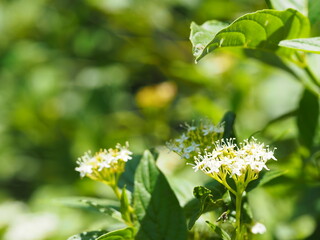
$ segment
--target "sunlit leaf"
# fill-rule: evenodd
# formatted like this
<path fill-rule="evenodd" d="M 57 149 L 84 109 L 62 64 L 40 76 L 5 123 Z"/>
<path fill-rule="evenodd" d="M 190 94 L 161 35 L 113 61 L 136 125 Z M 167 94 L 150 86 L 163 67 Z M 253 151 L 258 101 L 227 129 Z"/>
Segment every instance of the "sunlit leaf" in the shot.
<path fill-rule="evenodd" d="M 197 25 L 196 23 L 192 22 L 191 24 L 191 28 L 190 39 L 193 46 L 193 53 L 195 57 L 198 57 L 206 46 L 212 40 L 212 36 L 213 36 L 219 32 L 219 31 L 228 26 L 228 25 L 229 24 L 214 20 L 210 20 L 201 25 Z"/>
<path fill-rule="evenodd" d="M 236 20 L 227 27 L 223 29 L 216 34 L 212 34 L 212 39 L 207 45 L 208 38 L 206 34 L 201 43 L 206 46 L 200 51 L 197 48 L 196 57 L 197 61 L 215 49 L 227 47 L 236 47 L 256 49 L 273 51 L 284 54 L 289 54 L 287 50 L 279 48 L 278 43 L 283 40 L 308 37 L 310 29 L 309 20 L 304 15 L 293 9 L 288 9 L 284 11 L 270 10 L 263 10 L 244 15 Z M 197 44 L 200 44 L 202 38 L 197 38 Z M 191 35 L 190 39 L 193 39 Z"/>
<path fill-rule="evenodd" d="M 175 195 L 165 177 L 160 171 L 155 164 L 155 161 L 152 155 L 149 151 L 145 151 L 136 172 L 135 178 L 134 195 L 134 200 L 135 212 L 140 225 L 140 227 L 135 239 L 154 240 L 166 239 L 185 240 L 187 237 L 187 231 L 184 214 Z"/>
<path fill-rule="evenodd" d="M 100 236 L 108 232 L 104 230 L 100 230 L 102 231 L 93 231 L 80 233 L 72 236 L 67 239 L 69 240 L 95 240 Z"/>
<path fill-rule="evenodd" d="M 288 40 L 284 40 L 279 43 L 279 46 L 290 48 L 307 52 L 320 53 L 320 37 L 316 37 L 312 38 L 305 38 Z"/>
<path fill-rule="evenodd" d="M 103 235 L 96 239 L 97 240 L 134 240 L 134 228 L 130 227 L 128 227 L 126 228 L 117 230 L 109 232 Z"/>
<path fill-rule="evenodd" d="M 273 9 L 280 10 L 285 10 L 289 8 L 295 9 L 296 10 L 302 13 L 307 16 L 308 12 L 308 0 L 269 0 Z"/>

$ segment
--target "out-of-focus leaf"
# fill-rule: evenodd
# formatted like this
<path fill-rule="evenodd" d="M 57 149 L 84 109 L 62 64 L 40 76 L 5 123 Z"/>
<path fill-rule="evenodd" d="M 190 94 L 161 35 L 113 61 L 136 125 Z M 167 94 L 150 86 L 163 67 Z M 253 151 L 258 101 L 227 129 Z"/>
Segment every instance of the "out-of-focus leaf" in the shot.
<path fill-rule="evenodd" d="M 212 35 L 213 36 L 219 32 L 219 31 L 228 26 L 228 25 L 229 24 L 214 20 L 210 20 L 201 25 L 197 25 L 196 23 L 192 22 L 191 24 L 191 28 L 190 39 L 193 46 L 193 53 L 195 57 L 198 57 L 206 46 L 212 39 Z"/>
<path fill-rule="evenodd" d="M 285 47 L 298 50 L 307 52 L 320 53 L 320 37 L 315 37 L 313 38 L 304 38 L 288 40 L 284 40 L 279 43 L 279 46 Z"/>
<path fill-rule="evenodd" d="M 255 49 L 244 49 L 244 54 L 248 57 L 256 59 L 264 63 L 274 67 L 278 68 L 287 72 L 294 76 L 295 78 L 299 78 L 295 72 L 284 63 L 280 57 L 273 52 L 262 51 Z"/>
<path fill-rule="evenodd" d="M 304 92 L 300 101 L 297 118 L 297 123 L 299 131 L 299 140 L 301 144 L 310 149 L 312 147 L 314 138 L 316 134 L 316 130 L 318 126 L 319 120 L 319 98 L 312 93 L 308 90 L 306 89 Z"/>
<path fill-rule="evenodd" d="M 212 35 L 212 39 L 201 51 L 197 50 L 196 55 L 197 56 L 196 60 L 200 59 L 215 49 L 226 47 L 238 47 L 256 49 L 273 51 L 284 54 L 287 54 L 291 51 L 279 48 L 278 43 L 283 40 L 308 37 L 310 29 L 309 19 L 294 9 L 288 9 L 284 11 L 270 10 L 263 10 L 248 14 L 246 14 L 236 20 L 227 27 L 217 33 Z M 207 41 L 207 37 L 202 40 L 204 45 Z M 197 42 L 201 42 L 199 38 Z"/>
<path fill-rule="evenodd" d="M 289 8 L 295 9 L 296 10 L 302 13 L 307 16 L 308 12 L 308 0 L 271 0 L 267 1 L 270 2 L 273 9 L 280 10 L 285 10 Z"/>
<path fill-rule="evenodd" d="M 248 202 L 247 197 L 243 199 L 242 210 L 241 215 L 242 223 L 252 224 L 253 220 L 253 216 L 251 208 Z"/>
<path fill-rule="evenodd" d="M 134 202 L 137 218 L 140 224 L 140 227 L 136 236 L 136 239 L 152 240 L 164 239 L 187 240 L 187 231 L 185 217 L 177 199 L 169 184 L 165 177 L 156 166 L 155 161 L 152 155 L 149 151 L 145 151 L 136 172 L 135 178 L 134 195 Z"/>
<path fill-rule="evenodd" d="M 133 240 L 134 238 L 134 228 L 130 227 L 125 228 L 109 232 L 103 235 L 96 239 L 97 240 Z"/>
<path fill-rule="evenodd" d="M 224 123 L 224 133 L 223 138 L 236 138 L 235 132 L 234 129 L 235 120 L 236 116 L 235 113 L 231 112 L 227 112 L 222 119 L 221 122 Z"/>
<path fill-rule="evenodd" d="M 278 170 L 270 170 L 272 171 L 268 171 L 260 173 L 260 174 L 259 178 L 249 183 L 248 186 L 246 190 L 248 192 L 254 189 L 254 188 L 262 186 L 267 183 L 274 179 L 283 175 L 287 172 L 286 171 Z"/>
<path fill-rule="evenodd" d="M 209 222 L 210 221 L 206 221 L 207 224 L 213 229 L 215 233 L 219 235 L 222 239 L 223 240 L 231 240 L 231 238 L 228 233 L 218 226 Z"/>
<path fill-rule="evenodd" d="M 280 121 L 282 121 L 295 116 L 297 115 L 297 110 L 293 110 L 293 111 L 288 112 L 281 115 L 275 118 L 268 122 L 265 126 L 261 131 L 263 132 L 265 130 L 271 125 Z"/>
<path fill-rule="evenodd" d="M 108 232 L 104 230 L 100 230 L 102 231 L 93 231 L 80 233 L 72 236 L 67 239 L 69 240 L 95 240 L 100 236 Z"/>
<path fill-rule="evenodd" d="M 313 24 L 320 21 L 320 1 L 318 0 L 310 0 L 308 1 L 309 3 L 309 14 L 308 14 L 311 24 Z"/>
<path fill-rule="evenodd" d="M 71 207 L 79 208 L 92 211 L 95 211 L 106 214 L 122 222 L 124 220 L 121 218 L 121 214 L 118 210 L 119 208 L 119 204 L 117 201 L 101 199 L 93 198 L 88 198 L 75 197 L 71 198 L 67 198 L 59 199 L 58 203 Z"/>

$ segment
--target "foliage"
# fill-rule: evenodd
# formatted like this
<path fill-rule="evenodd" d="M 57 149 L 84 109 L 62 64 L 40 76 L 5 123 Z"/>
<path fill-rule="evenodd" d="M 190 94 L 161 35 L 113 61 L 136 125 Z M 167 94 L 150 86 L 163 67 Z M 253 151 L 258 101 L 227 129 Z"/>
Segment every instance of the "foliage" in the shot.
<path fill-rule="evenodd" d="M 0 76 L 0 130 L 1 134 L 0 155 L 0 200 L 0 239 L 65 239 L 78 232 L 86 230 L 88 234 L 95 229 L 106 229 L 101 232 L 91 232 L 98 235 L 121 229 L 130 236 L 131 228 L 127 229 L 122 218 L 128 212 L 136 191 L 134 175 L 140 167 L 141 155 L 145 149 L 157 146 L 178 135 L 180 123 L 206 118 L 216 122 L 225 122 L 224 138 L 238 137 L 239 141 L 252 135 L 276 147 L 277 162 L 269 165 L 271 170 L 249 185 L 243 208 L 249 201 L 251 209 L 243 209 L 243 219 L 247 224 L 254 218 L 267 226 L 266 234 L 254 236 L 258 239 L 316 239 L 320 232 L 319 191 L 318 183 L 320 179 L 319 86 L 319 51 L 319 1 L 315 0 L 225 1 L 187 1 L 183 0 L 165 1 L 103 1 L 89 0 L 78 2 L 67 1 L 31 0 L 27 5 L 23 0 L 1 1 Z M 150 164 L 157 172 L 182 222 L 183 214 L 187 222 L 178 229 L 194 226 L 188 233 L 189 239 L 210 239 L 230 233 L 230 226 L 221 220 L 216 224 L 215 220 L 235 217 L 226 210 L 235 208 L 233 197 L 204 176 L 190 172 L 190 168 L 160 146 L 158 161 Z M 127 165 L 118 186 L 122 193 L 122 202 L 116 201 L 114 193 L 97 183 L 79 179 L 75 171 L 75 160 L 86 149 L 96 150 L 119 142 L 123 144 L 127 139 L 136 154 Z M 237 47 L 216 47 L 223 34 L 224 44 L 232 44 L 228 30 L 240 27 L 251 41 L 248 48 L 236 37 Z M 195 65 L 188 40 L 188 26 L 191 21 L 204 24 L 192 24 L 192 39 L 197 54 L 202 53 L 207 55 Z M 193 197 L 192 189 L 196 186 L 206 186 L 214 200 Z M 295 26 L 301 31 L 285 31 L 270 14 L 274 13 L 294 30 Z M 262 19 L 261 14 L 268 15 L 273 24 L 268 27 L 255 25 Z M 74 210 L 53 204 L 52 199 L 60 198 Z M 85 201 L 69 198 L 75 195 L 89 196 Z M 157 204 L 166 204 L 151 198 L 144 200 Z M 277 31 L 263 37 L 263 30 Z M 246 18 L 252 18 L 255 22 L 246 25 Z M 73 237 L 81 240 L 85 235 L 78 234 Z M 306 23 L 298 27 L 297 19 Z M 21 234 L 21 227 L 28 229 Z"/>

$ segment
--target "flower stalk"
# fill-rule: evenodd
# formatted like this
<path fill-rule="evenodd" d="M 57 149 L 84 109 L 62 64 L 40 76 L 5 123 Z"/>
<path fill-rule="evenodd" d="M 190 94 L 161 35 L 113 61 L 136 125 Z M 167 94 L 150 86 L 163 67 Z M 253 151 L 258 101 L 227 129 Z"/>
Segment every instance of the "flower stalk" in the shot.
<path fill-rule="evenodd" d="M 128 142 L 126 146 L 122 146 L 118 143 L 114 149 L 111 148 L 107 150 L 105 149 L 101 150 L 93 155 L 92 155 L 90 151 L 86 152 L 83 156 L 78 159 L 78 167 L 76 167 L 76 171 L 80 172 L 80 177 L 88 177 L 94 180 L 99 181 L 111 187 L 115 195 L 120 202 L 121 208 L 121 215 L 124 222 L 129 226 L 133 226 L 133 215 L 134 211 L 133 207 L 129 204 L 129 200 L 125 188 L 121 190 L 118 187 L 118 182 L 120 177 L 124 171 L 126 162 L 131 159 L 132 152 L 128 150 Z"/>
<path fill-rule="evenodd" d="M 242 193 L 237 192 L 239 193 L 236 194 L 236 240 L 242 240 L 241 217 L 242 200 Z"/>
<path fill-rule="evenodd" d="M 241 220 L 241 215 L 243 195 L 249 183 L 259 177 L 259 172 L 264 169 L 269 170 L 266 164 L 269 159 L 277 160 L 274 156 L 274 150 L 270 150 L 269 146 L 266 146 L 262 143 L 258 143 L 256 139 L 252 138 L 251 140 L 245 140 L 237 146 L 235 143 L 235 139 L 224 139 L 216 141 L 212 150 L 210 151 L 205 151 L 205 155 L 200 153 L 195 158 L 193 165 L 193 169 L 196 171 L 200 170 L 225 186 L 235 197 L 236 212 L 235 233 L 235 240 L 242 240 L 245 235 Z M 227 183 L 227 177 L 232 178 L 236 186 L 235 190 Z"/>

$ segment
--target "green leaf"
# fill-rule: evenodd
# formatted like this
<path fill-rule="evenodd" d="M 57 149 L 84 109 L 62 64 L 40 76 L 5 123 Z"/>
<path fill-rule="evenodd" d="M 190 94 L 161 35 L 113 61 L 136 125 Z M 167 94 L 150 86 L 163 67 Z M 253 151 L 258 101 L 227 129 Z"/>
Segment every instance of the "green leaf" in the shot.
<path fill-rule="evenodd" d="M 106 214 L 119 221 L 123 222 L 123 219 L 121 218 L 121 214 L 118 210 L 119 208 L 119 204 L 117 201 L 94 198 L 76 197 L 71 197 L 69 198 L 63 198 L 58 200 L 59 203 L 70 207 L 78 208 L 91 211 L 94 211 Z"/>
<path fill-rule="evenodd" d="M 93 231 L 80 233 L 72 236 L 67 239 L 68 240 L 95 240 L 100 236 L 108 232 L 104 230 L 100 230 L 102 231 Z"/>
<path fill-rule="evenodd" d="M 96 240 L 134 240 L 134 228 L 130 227 L 128 227 L 126 228 L 109 232 L 97 238 Z"/>
<path fill-rule="evenodd" d="M 120 198 L 121 205 L 120 210 L 122 218 L 126 222 L 131 222 L 130 206 L 130 202 L 128 198 L 126 189 L 125 186 L 122 190 L 121 199 Z"/>
<path fill-rule="evenodd" d="M 231 240 L 231 238 L 228 233 L 218 226 L 209 222 L 210 221 L 206 221 L 207 224 L 213 229 L 216 234 L 220 236 L 223 240 Z"/>
<path fill-rule="evenodd" d="M 320 22 L 320 1 L 318 0 L 309 0 L 309 12 L 308 16 L 310 20 L 311 24 L 313 24 L 317 22 Z"/>
<path fill-rule="evenodd" d="M 298 50 L 307 52 L 320 53 L 320 37 L 316 37 L 312 38 L 304 38 L 288 40 L 284 40 L 279 43 L 279 46 Z"/>
<path fill-rule="evenodd" d="M 185 216 L 174 193 L 165 177 L 157 167 L 154 159 L 152 155 L 149 151 L 145 151 L 136 172 L 135 178 L 134 195 L 134 206 L 137 219 L 140 223 L 140 227 L 135 239 L 151 240 L 166 239 L 183 240 L 187 239 L 187 232 Z"/>
<path fill-rule="evenodd" d="M 210 20 L 201 25 L 200 26 L 193 22 L 191 24 L 191 28 L 190 39 L 193 46 L 193 52 L 195 57 L 198 57 L 207 44 L 212 40 L 212 36 L 214 35 L 224 28 L 228 26 L 228 25 L 229 24 L 214 20 Z"/>
<path fill-rule="evenodd" d="M 247 188 L 246 191 L 248 192 L 254 189 L 254 188 L 262 186 L 274 179 L 283 175 L 287 172 L 286 171 L 278 170 L 269 170 L 271 171 L 267 171 L 261 172 L 259 178 L 249 183 Z"/>
<path fill-rule="evenodd" d="M 119 187 L 122 188 L 125 186 L 131 192 L 133 192 L 134 184 L 134 177 L 136 169 L 140 161 L 141 157 L 141 155 L 134 155 L 132 159 L 126 163 L 124 172 L 120 177 L 118 184 Z"/>
<path fill-rule="evenodd" d="M 273 9 L 280 10 L 285 10 L 289 8 L 291 8 L 297 10 L 307 16 L 308 12 L 308 0 L 271 0 L 269 1 L 271 4 Z"/>
<path fill-rule="evenodd" d="M 190 230 L 194 225 L 201 215 L 205 213 L 213 210 L 219 207 L 222 207 L 226 205 L 223 200 L 222 198 L 215 200 L 214 197 L 214 193 L 209 189 L 205 187 L 201 186 L 197 186 L 196 188 L 195 186 L 193 193 L 195 197 L 199 200 L 199 204 L 197 206 L 197 210 L 196 208 L 188 223 L 188 229 Z"/>
<path fill-rule="evenodd" d="M 244 15 L 236 20 L 227 27 L 223 29 L 216 34 L 212 34 L 211 38 L 212 40 L 208 43 L 207 37 L 197 39 L 197 44 L 201 44 L 201 39 L 204 46 L 202 50 L 196 50 L 196 60 L 200 59 L 209 53 L 219 48 L 230 47 L 238 47 L 274 51 L 278 53 L 287 55 L 293 52 L 287 51 L 290 49 L 281 49 L 278 45 L 281 40 L 292 39 L 308 37 L 310 30 L 309 19 L 294 9 L 288 9 L 284 11 L 270 10 L 263 10 Z M 189 39 L 193 39 L 192 35 Z"/>
<path fill-rule="evenodd" d="M 298 111 L 297 122 L 298 127 L 299 131 L 299 139 L 300 143 L 309 149 L 312 147 L 314 138 L 316 134 L 316 130 L 318 126 L 319 120 L 319 98 L 312 93 L 308 90 L 306 89 L 303 94 L 302 98 L 301 98 Z"/>

